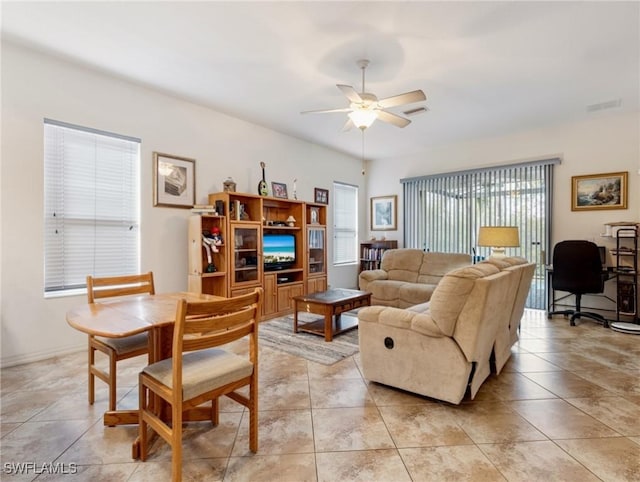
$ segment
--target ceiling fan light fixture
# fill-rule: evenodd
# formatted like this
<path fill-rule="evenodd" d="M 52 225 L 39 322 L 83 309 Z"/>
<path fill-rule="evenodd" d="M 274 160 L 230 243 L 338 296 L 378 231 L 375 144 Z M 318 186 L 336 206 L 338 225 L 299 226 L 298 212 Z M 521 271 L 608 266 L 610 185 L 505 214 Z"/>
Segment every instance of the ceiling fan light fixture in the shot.
<path fill-rule="evenodd" d="M 374 110 L 361 109 L 357 109 L 349 113 L 348 116 L 356 127 L 360 129 L 365 129 L 371 126 L 377 117 L 377 112 Z"/>

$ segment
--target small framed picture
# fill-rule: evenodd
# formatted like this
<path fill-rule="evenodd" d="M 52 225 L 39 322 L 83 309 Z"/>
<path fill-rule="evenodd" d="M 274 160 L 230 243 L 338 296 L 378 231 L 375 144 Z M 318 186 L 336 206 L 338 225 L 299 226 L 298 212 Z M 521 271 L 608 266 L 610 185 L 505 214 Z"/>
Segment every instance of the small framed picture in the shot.
<path fill-rule="evenodd" d="M 373 197 L 371 199 L 371 230 L 397 230 L 397 195 L 389 195 L 391 196 Z"/>
<path fill-rule="evenodd" d="M 328 189 L 314 188 L 314 201 L 317 203 L 324 204 L 328 204 L 329 197 L 329 193 Z"/>
<path fill-rule="evenodd" d="M 154 206 L 158 206 L 184 208 L 192 208 L 195 203 L 195 160 L 183 157 L 154 152 L 153 155 L 153 169 L 154 187 L 153 191 L 154 199 Z"/>
<path fill-rule="evenodd" d="M 272 183 L 272 189 L 273 197 L 285 199 L 289 198 L 288 197 L 287 189 L 287 185 L 283 183 L 273 182 Z"/>
<path fill-rule="evenodd" d="M 576 176 L 572 177 L 572 196 L 571 211 L 577 211 L 596 210 L 619 209 L 627 209 L 627 184 L 628 172 L 617 172 L 612 173 Z"/>
<path fill-rule="evenodd" d="M 320 208 L 316 207 L 311 207 L 309 208 L 310 212 L 310 224 L 319 224 L 320 220 Z"/>

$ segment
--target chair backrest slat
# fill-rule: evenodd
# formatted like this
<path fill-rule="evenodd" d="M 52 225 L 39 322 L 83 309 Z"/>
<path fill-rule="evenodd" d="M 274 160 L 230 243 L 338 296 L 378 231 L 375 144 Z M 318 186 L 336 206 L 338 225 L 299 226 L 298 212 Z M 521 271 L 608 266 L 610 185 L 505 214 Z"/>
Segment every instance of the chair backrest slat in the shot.
<path fill-rule="evenodd" d="M 87 290 L 88 302 L 92 303 L 97 299 L 138 294 L 155 294 L 155 290 L 152 272 L 141 274 L 96 278 L 91 276 L 87 276 Z"/>
<path fill-rule="evenodd" d="M 251 305 L 237 312 L 223 313 L 214 317 L 202 317 L 201 315 L 196 318 L 189 318 L 185 321 L 184 330 L 184 335 L 191 334 L 203 333 L 224 330 L 244 322 L 247 322 L 254 318 L 254 310 Z"/>
<path fill-rule="evenodd" d="M 257 367 L 257 336 L 262 288 L 256 288 L 254 292 L 234 298 L 210 301 L 187 302 L 184 298 L 178 301 L 173 337 L 173 387 L 182 386 L 182 357 L 184 352 L 210 348 L 222 345 L 249 336 L 249 359 Z"/>
<path fill-rule="evenodd" d="M 236 328 L 214 333 L 204 334 L 195 338 L 183 338 L 183 352 L 200 350 L 210 348 L 227 344 L 255 332 L 255 326 L 249 323 Z"/>

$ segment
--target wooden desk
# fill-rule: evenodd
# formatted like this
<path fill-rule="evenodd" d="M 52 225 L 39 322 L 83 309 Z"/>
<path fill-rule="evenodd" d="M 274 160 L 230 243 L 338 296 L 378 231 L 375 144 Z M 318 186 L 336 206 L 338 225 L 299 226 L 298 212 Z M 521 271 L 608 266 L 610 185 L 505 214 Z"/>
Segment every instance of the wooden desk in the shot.
<path fill-rule="evenodd" d="M 151 363 L 171 357 L 173 330 L 178 300 L 184 298 L 189 302 L 222 299 L 218 296 L 185 292 L 150 295 L 130 296 L 91 304 L 87 303 L 67 312 L 66 319 L 70 326 L 87 334 L 106 337 L 119 338 L 149 331 L 149 358 Z M 104 424 L 110 426 L 124 424 L 138 424 L 138 409 L 107 411 L 104 415 Z M 195 409 L 184 416 L 184 420 L 210 420 L 210 409 L 204 408 L 201 410 Z M 133 457 L 138 459 L 138 440 L 133 445 Z"/>

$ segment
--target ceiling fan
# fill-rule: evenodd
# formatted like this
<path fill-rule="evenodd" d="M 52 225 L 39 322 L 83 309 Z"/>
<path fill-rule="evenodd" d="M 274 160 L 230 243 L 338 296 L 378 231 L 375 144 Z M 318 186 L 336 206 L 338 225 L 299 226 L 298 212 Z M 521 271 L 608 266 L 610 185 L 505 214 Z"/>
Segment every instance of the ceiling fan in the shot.
<path fill-rule="evenodd" d="M 366 129 L 377 119 L 389 123 L 398 127 L 403 128 L 410 124 L 411 120 L 386 110 L 389 108 L 418 102 L 426 100 L 426 96 L 422 90 L 417 90 L 385 98 L 380 100 L 373 94 L 365 91 L 365 70 L 369 64 L 369 60 L 363 59 L 356 62 L 362 71 L 362 92 L 358 93 L 352 86 L 339 84 L 337 86 L 350 102 L 349 107 L 343 108 L 305 111 L 301 114 L 314 113 L 328 113 L 347 112 L 349 118 L 343 128 L 344 132 L 355 126 L 362 130 Z M 410 115 L 421 112 L 426 112 L 426 108 L 408 110 L 405 114 Z"/>

